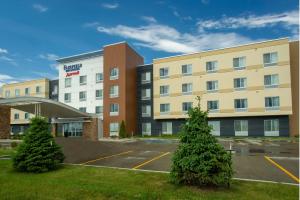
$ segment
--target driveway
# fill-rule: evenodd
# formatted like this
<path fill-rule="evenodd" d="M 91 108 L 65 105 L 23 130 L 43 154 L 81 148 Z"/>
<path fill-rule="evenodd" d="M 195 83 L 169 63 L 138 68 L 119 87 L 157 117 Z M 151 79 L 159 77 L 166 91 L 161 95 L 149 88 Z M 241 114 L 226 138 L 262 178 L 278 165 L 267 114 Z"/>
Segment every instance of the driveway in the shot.
<path fill-rule="evenodd" d="M 128 140 L 123 142 L 101 141 L 91 141 L 80 138 L 56 138 L 57 143 L 61 145 L 66 156 L 66 163 L 82 164 L 91 165 L 137 169 L 160 171 L 166 172 L 170 171 L 172 156 L 178 145 L 178 140 L 154 139 Z M 219 142 L 227 149 L 231 148 L 233 151 L 233 165 L 235 173 L 234 176 L 236 178 L 262 180 L 290 183 L 299 183 L 299 148 L 298 143 L 283 141 L 266 141 L 245 139 L 236 141 L 228 139 L 220 139 Z"/>

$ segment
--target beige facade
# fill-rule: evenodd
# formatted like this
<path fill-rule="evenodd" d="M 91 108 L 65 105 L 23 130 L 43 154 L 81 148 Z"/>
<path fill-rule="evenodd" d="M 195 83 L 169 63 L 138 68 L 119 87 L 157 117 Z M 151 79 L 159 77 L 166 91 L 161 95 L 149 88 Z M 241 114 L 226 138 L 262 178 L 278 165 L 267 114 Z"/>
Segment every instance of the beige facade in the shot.
<path fill-rule="evenodd" d="M 290 62 L 289 43 L 288 39 L 279 39 L 277 40 L 269 41 L 241 46 L 177 56 L 159 59 L 154 60 L 153 66 L 154 86 L 153 84 L 154 104 L 154 119 L 170 119 L 185 118 L 186 116 L 182 109 L 182 103 L 187 102 L 191 102 L 196 103 L 195 96 L 201 96 L 201 106 L 205 111 L 207 108 L 207 101 L 218 101 L 219 106 L 216 112 L 210 112 L 208 117 L 225 117 L 248 116 L 288 115 L 292 114 L 291 82 L 290 71 Z M 265 106 L 265 97 L 279 97 L 279 107 L 275 109 L 267 109 Z M 278 78 L 277 84 L 271 87 L 266 87 L 264 83 L 266 75 L 276 75 Z M 264 65 L 264 54 L 276 53 L 277 57 L 276 61 L 269 66 Z M 241 111 L 235 108 L 235 99 L 247 99 L 247 108 Z M 233 58 L 243 57 L 245 65 L 238 70 L 233 67 Z M 234 80 L 237 78 L 246 78 L 244 89 L 234 89 Z M 215 72 L 211 73 L 207 72 L 206 63 L 212 61 L 217 61 L 217 68 Z M 210 81 L 217 81 L 218 86 L 216 91 L 207 91 L 207 82 Z M 191 83 L 192 91 L 188 94 L 182 94 L 182 85 L 186 83 Z M 191 75 L 182 75 L 182 65 L 191 65 Z M 169 94 L 162 96 L 160 93 L 160 87 L 165 85 L 169 86 Z M 170 108 L 168 112 L 162 114 L 160 108 L 161 104 L 169 104 Z M 168 68 L 168 76 L 164 78 L 160 77 L 160 68 Z"/>
<path fill-rule="evenodd" d="M 5 98 L 11 98 L 29 96 L 38 97 L 49 98 L 49 80 L 44 78 L 45 79 L 40 79 L 27 81 L 23 82 L 8 84 L 2 86 L 2 97 Z M 22 111 L 14 109 L 11 109 L 11 124 L 28 124 L 31 117 L 35 115 L 27 113 L 26 113 Z"/>

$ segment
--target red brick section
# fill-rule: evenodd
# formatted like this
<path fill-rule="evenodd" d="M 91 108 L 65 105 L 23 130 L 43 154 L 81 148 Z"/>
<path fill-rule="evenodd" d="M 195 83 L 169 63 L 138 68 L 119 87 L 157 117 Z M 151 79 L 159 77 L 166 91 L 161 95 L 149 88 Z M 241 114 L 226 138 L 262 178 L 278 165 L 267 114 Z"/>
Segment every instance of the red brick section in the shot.
<path fill-rule="evenodd" d="M 115 45 L 105 46 L 104 49 L 104 92 L 103 129 L 103 133 L 104 137 L 109 137 L 109 124 L 113 122 L 121 123 L 122 120 L 124 120 L 126 125 L 126 130 L 128 134 L 135 133 L 136 131 L 136 104 L 137 106 L 136 97 L 136 69 L 137 65 L 142 65 L 144 61 L 142 57 L 133 50 L 128 44 L 124 43 L 120 43 Z M 109 90 L 112 85 L 119 85 L 119 98 L 109 98 Z M 119 116 L 109 116 L 110 106 L 111 103 L 119 103 Z M 116 80 L 110 80 L 110 70 L 115 67 L 119 67 L 119 78 Z"/>
<path fill-rule="evenodd" d="M 0 106 L 0 139 L 8 139 L 10 136 L 10 119 L 11 111 L 10 107 L 2 106 Z"/>
<path fill-rule="evenodd" d="M 87 121 L 89 122 L 84 122 L 83 125 L 83 137 L 86 139 L 88 139 L 96 141 L 98 138 L 98 118 L 92 118 Z"/>
<path fill-rule="evenodd" d="M 299 41 L 293 41 L 295 42 L 290 42 L 290 57 L 291 77 L 291 83 L 292 89 L 291 87 L 292 95 L 292 110 L 293 114 L 289 116 L 290 122 L 290 136 L 295 136 L 299 135 Z"/>

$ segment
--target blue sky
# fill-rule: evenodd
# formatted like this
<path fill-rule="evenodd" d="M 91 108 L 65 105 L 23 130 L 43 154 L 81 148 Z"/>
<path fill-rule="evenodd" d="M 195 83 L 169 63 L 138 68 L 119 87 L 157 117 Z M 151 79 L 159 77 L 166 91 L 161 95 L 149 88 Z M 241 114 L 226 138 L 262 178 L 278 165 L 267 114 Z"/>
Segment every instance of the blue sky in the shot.
<path fill-rule="evenodd" d="M 151 63 L 153 58 L 161 57 L 210 49 L 225 47 L 268 39 L 274 39 L 282 37 L 290 37 L 290 39 L 298 39 L 299 27 L 299 5 L 298 0 L 209 0 L 184 0 L 180 1 L 156 0 L 122 0 L 111 1 L 99 0 L 53 0 L 49 1 L 43 0 L 0 0 L 0 84 L 45 77 L 52 79 L 57 77 L 57 69 L 55 63 L 56 58 L 101 49 L 103 45 L 124 41 L 129 42 L 145 59 L 145 63 Z"/>

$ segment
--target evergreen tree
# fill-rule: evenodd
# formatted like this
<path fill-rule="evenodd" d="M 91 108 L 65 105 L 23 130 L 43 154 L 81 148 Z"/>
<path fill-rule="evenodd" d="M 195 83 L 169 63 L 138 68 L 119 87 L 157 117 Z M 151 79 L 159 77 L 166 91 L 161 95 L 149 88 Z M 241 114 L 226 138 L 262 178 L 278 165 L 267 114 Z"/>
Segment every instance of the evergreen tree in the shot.
<path fill-rule="evenodd" d="M 48 122 L 43 118 L 39 117 L 31 118 L 30 127 L 27 129 L 25 137 L 23 142 L 18 146 L 17 151 L 13 158 L 13 167 L 19 171 L 39 173 L 48 171 L 53 170 L 58 168 L 60 163 L 62 163 L 64 159 L 64 156 L 60 147 L 55 143 L 54 139 L 51 134 Z"/>
<path fill-rule="evenodd" d="M 208 112 L 200 110 L 200 97 L 197 97 L 198 103 L 197 107 L 191 108 L 188 113 L 188 117 L 181 130 L 180 137 L 180 144 L 173 157 L 172 161 L 173 161 L 170 175 L 172 183 L 202 186 L 230 186 L 231 179 L 233 174 L 231 154 L 227 152 L 218 142 L 216 138 L 211 133 L 212 127 L 208 125 Z"/>
<path fill-rule="evenodd" d="M 123 119 L 120 125 L 119 133 L 119 137 L 121 138 L 126 138 L 127 136 L 125 124 L 124 120 Z"/>

